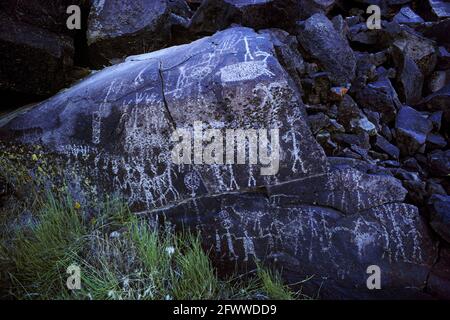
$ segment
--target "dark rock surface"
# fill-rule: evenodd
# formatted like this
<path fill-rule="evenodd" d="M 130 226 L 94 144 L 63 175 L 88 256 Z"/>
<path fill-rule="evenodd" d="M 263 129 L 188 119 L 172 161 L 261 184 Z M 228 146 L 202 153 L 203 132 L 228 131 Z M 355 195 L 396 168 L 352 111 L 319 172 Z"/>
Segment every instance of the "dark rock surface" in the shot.
<path fill-rule="evenodd" d="M 400 24 L 404 24 L 411 25 L 420 24 L 425 22 L 423 18 L 421 17 L 408 6 L 406 6 L 401 8 L 397 15 L 396 14 L 393 20 L 394 21 Z"/>
<path fill-rule="evenodd" d="M 450 196 L 444 195 L 434 195 L 430 198 L 431 214 L 432 214 L 431 221 L 431 225 L 434 230 L 443 238 L 448 242 L 450 242 Z"/>
<path fill-rule="evenodd" d="M 191 20 L 190 29 L 191 32 L 200 34 L 211 33 L 227 28 L 230 24 L 237 23 L 246 26 L 258 29 L 278 27 L 289 29 L 295 25 L 295 21 L 299 19 L 305 2 L 311 5 L 322 1 L 317 1 L 307 0 L 308 1 L 285 0 L 205 0 L 198 9 Z M 330 3 L 335 1 L 326 1 Z"/>
<path fill-rule="evenodd" d="M 337 32 L 329 19 L 324 14 L 316 14 L 300 24 L 297 29 L 299 42 L 302 47 L 324 68 L 324 70 L 330 73 L 330 77 L 338 84 L 344 85 L 352 81 L 355 77 L 356 65 L 356 60 L 354 54 L 347 41 Z"/>
<path fill-rule="evenodd" d="M 382 136 L 378 135 L 376 138 L 375 147 L 386 153 L 391 157 L 395 159 L 399 159 L 400 155 L 400 151 L 399 148 L 392 144 L 386 139 Z"/>
<path fill-rule="evenodd" d="M 203 246 L 210 252 L 221 275 L 233 271 L 236 265 L 242 273 L 254 268 L 257 261 L 280 268 L 286 283 L 294 285 L 311 276 L 302 286 L 305 293 L 326 298 L 391 298 L 450 298 L 450 249 L 448 195 L 450 188 L 449 111 L 450 57 L 448 5 L 447 1 L 373 0 L 344 1 L 324 0 L 219 0 L 187 1 L 182 0 L 92 1 L 89 18 L 85 8 L 83 30 L 75 35 L 64 27 L 66 2 L 4 0 L 0 5 L 0 90 L 43 96 L 53 94 L 66 84 L 73 68 L 87 65 L 101 70 L 36 106 L 28 106 L 0 118 L 0 158 L 14 153 L 18 159 L 37 159 L 29 164 L 33 177 L 44 160 L 57 166 L 62 176 L 46 175 L 49 184 L 65 180 L 75 200 L 83 204 L 108 194 L 123 194 L 132 210 L 161 226 L 176 230 L 188 228 L 202 232 Z M 277 173 L 266 175 L 269 164 L 174 164 L 171 153 L 179 137 L 172 135 L 177 128 L 190 135 L 201 121 L 202 128 L 222 133 L 226 129 L 279 130 L 279 161 L 272 162 Z M 383 21 L 381 30 L 367 29 L 365 7 L 380 3 Z M 367 290 L 367 269 L 372 264 L 382 269 L 382 290 Z M 276 134 L 269 134 L 269 150 L 276 150 Z M 208 137 L 201 147 L 210 151 L 216 140 Z M 242 144 L 232 151 L 244 151 Z"/>
<path fill-rule="evenodd" d="M 437 176 L 439 176 L 444 177 L 449 175 L 450 173 L 450 150 L 446 150 L 445 152 L 440 150 L 437 150 L 428 155 L 429 159 L 430 171 L 436 175 Z"/>
<path fill-rule="evenodd" d="M 397 110 L 401 105 L 396 91 L 388 77 L 381 77 L 376 81 L 368 84 L 360 90 L 357 90 L 355 94 L 355 98 L 359 105 L 363 107 L 380 113 L 383 119 L 388 122 L 393 120 L 395 118 Z"/>
<path fill-rule="evenodd" d="M 73 60 L 74 46 L 71 37 L 56 34 L 50 31 L 18 21 L 14 21 L 8 16 L 0 12 L 0 67 L 2 71 L 0 74 L 0 89 L 26 94 L 34 94 L 40 96 L 46 96 L 54 93 L 65 85 L 65 75 L 73 65 Z"/>
<path fill-rule="evenodd" d="M 450 16 L 450 3 L 447 2 L 449 1 L 443 0 L 428 0 L 429 3 L 432 9 L 433 14 L 438 18 L 449 18 Z"/>
<path fill-rule="evenodd" d="M 130 203 L 135 206 L 149 208 L 157 207 L 207 192 L 213 193 L 259 187 L 279 181 L 324 173 L 327 167 L 325 155 L 309 132 L 304 116 L 302 104 L 290 86 L 290 79 L 276 58 L 274 47 L 267 37 L 245 28 L 234 28 L 190 44 L 145 55 L 130 57 L 126 63 L 111 67 L 92 76 L 71 89 L 40 105 L 9 123 L 7 127 L 20 136 L 20 140 L 27 143 L 42 143 L 64 154 L 80 157 L 79 149 L 88 146 L 94 153 L 105 157 L 94 162 L 102 161 L 104 165 L 98 167 L 99 179 L 106 174 L 103 170 L 116 167 L 120 180 L 116 183 L 106 182 L 104 187 L 116 189 L 120 185 L 130 198 Z M 232 166 L 201 166 L 193 172 L 187 165 L 184 174 L 170 165 L 171 145 L 170 141 L 173 128 L 192 128 L 195 121 L 202 121 L 207 125 L 217 129 L 226 128 L 280 128 L 281 157 L 279 174 L 276 178 L 260 176 L 260 167 L 236 167 L 237 173 Z M 184 175 L 194 176 L 197 170 L 201 177 L 193 190 L 184 185 Z M 120 168 L 116 166 L 129 161 L 135 164 L 129 168 Z M 57 111 L 53 120 L 44 112 L 49 109 Z M 147 163 L 153 163 L 155 167 L 147 173 Z M 118 134 L 113 140 L 110 132 Z M 85 102 L 83 97 L 88 97 L 90 104 Z M 178 176 L 180 181 L 173 180 Z"/>
<path fill-rule="evenodd" d="M 281 195 L 269 198 L 256 194 L 240 194 L 191 201 L 182 207 L 169 208 L 158 212 L 162 220 L 181 225 L 189 225 L 193 219 L 192 212 L 196 212 L 195 219 L 214 246 L 215 257 L 225 269 L 230 267 L 230 261 L 250 262 L 253 258 L 262 257 L 283 268 L 285 277 L 289 283 L 296 283 L 309 276 L 316 275 L 307 285 L 309 292 L 315 292 L 320 286 L 322 296 L 328 298 L 376 298 L 423 297 L 421 290 L 434 257 L 435 250 L 414 207 L 400 204 L 388 204 L 350 215 L 325 207 L 297 204 Z M 388 290 L 368 291 L 365 286 L 365 269 L 374 261 L 385 271 L 382 285 Z M 395 233 L 400 229 L 408 229 L 409 233 Z M 411 284 L 417 289 L 400 289 Z M 407 269 L 407 273 L 400 271 Z"/>
<path fill-rule="evenodd" d="M 28 99 L 20 99 L 29 96 L 32 100 L 52 95 L 65 86 L 74 65 L 74 33 L 66 28 L 66 9 L 69 4 L 80 4 L 81 0 L 71 1 L 62 0 L 50 1 L 46 0 L 42 1 L 31 0 L 29 1 L 5 0 L 0 3 L 0 91 L 6 100 L 17 96 L 20 101 Z M 0 109 L 8 109 L 10 101 L 4 100 Z M 12 106 L 16 105 L 12 100 Z"/>
<path fill-rule="evenodd" d="M 162 48 L 170 39 L 170 13 L 167 1 L 149 1 L 145 0 L 129 1 L 112 0 L 110 1 L 95 1 L 91 8 L 87 33 L 87 38 L 89 47 L 90 61 L 94 66 L 99 67 L 110 65 L 116 59 L 122 59 L 129 55 L 134 54 L 153 51 Z"/>
<path fill-rule="evenodd" d="M 450 83 L 438 91 L 426 97 L 421 103 L 421 104 L 425 106 L 427 110 L 434 111 L 443 111 L 445 119 L 446 119 L 447 123 L 450 123 Z"/>

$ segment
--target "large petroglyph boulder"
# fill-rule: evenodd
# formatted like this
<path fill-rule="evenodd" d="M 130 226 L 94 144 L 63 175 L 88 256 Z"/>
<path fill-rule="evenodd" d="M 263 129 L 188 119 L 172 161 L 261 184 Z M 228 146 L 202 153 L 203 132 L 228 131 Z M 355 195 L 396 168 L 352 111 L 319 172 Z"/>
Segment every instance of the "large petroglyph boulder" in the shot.
<path fill-rule="evenodd" d="M 313 279 L 303 285 L 309 293 L 316 293 L 320 286 L 322 297 L 357 298 L 394 297 L 421 297 L 429 274 L 433 271 L 433 290 L 442 293 L 441 280 L 447 273 L 433 268 L 438 252 L 416 208 L 403 203 L 406 192 L 397 180 L 388 175 L 370 173 L 363 167 L 327 158 L 309 130 L 303 106 L 293 81 L 278 60 L 271 35 L 265 32 L 259 33 L 247 28 L 235 27 L 189 44 L 129 58 L 125 62 L 96 73 L 73 87 L 21 114 L 2 126 L 0 131 L 1 151 L 32 154 L 37 166 L 43 158 L 51 157 L 53 163 L 61 162 L 60 168 L 75 197 L 85 194 L 101 195 L 107 193 L 118 192 L 126 197 L 132 209 L 146 214 L 151 220 L 179 228 L 191 228 L 202 232 L 205 248 L 211 248 L 217 265 L 223 273 L 237 265 L 243 270 L 254 267 L 255 259 L 279 266 L 283 269 L 286 281 L 292 284 L 313 275 Z M 230 164 L 175 164 L 172 151 L 177 142 L 173 134 L 176 129 L 191 134 L 196 122 L 217 132 L 233 129 L 262 130 L 278 130 L 279 140 L 272 134 L 269 138 L 271 151 L 275 151 L 279 141 L 279 162 L 273 159 L 269 166 L 277 167 L 273 175 L 263 175 L 268 163 L 234 165 Z M 377 264 L 382 270 L 382 290 L 369 291 L 366 286 L 366 268 Z M 212 139 L 204 138 L 203 150 L 212 145 Z"/>

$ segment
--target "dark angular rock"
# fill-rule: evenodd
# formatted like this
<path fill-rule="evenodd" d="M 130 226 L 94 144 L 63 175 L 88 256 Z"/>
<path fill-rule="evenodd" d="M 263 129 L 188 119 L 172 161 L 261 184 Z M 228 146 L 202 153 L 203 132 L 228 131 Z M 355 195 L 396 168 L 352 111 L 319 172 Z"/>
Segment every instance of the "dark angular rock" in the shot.
<path fill-rule="evenodd" d="M 301 82 L 302 83 L 303 93 L 306 102 L 310 104 L 316 104 L 327 103 L 330 96 L 330 89 L 331 85 L 329 77 L 327 73 L 323 72 L 315 72 L 317 73 L 309 74 L 308 78 L 303 78 Z"/>
<path fill-rule="evenodd" d="M 354 119 L 351 123 L 352 131 L 358 134 L 366 134 L 369 136 L 373 136 L 377 135 L 377 129 L 375 125 L 370 121 L 369 121 L 367 117 L 364 116 L 358 119 Z"/>
<path fill-rule="evenodd" d="M 383 32 L 377 29 L 373 30 L 368 29 L 367 24 L 362 22 L 363 23 L 358 23 L 350 26 L 348 33 L 348 39 L 353 43 L 365 45 L 377 45 L 382 42 Z"/>
<path fill-rule="evenodd" d="M 360 15 L 352 15 L 344 18 L 348 27 L 350 28 L 364 21 Z M 349 14 L 351 14 L 350 12 Z"/>
<path fill-rule="evenodd" d="M 425 203 L 427 197 L 426 184 L 425 182 L 421 181 L 417 181 L 405 180 L 407 181 L 403 181 L 403 186 L 408 190 L 408 194 L 406 198 L 407 202 L 417 206 L 422 207 Z"/>
<path fill-rule="evenodd" d="M 401 168 L 400 169 L 394 170 L 393 171 L 395 177 L 403 181 L 407 181 L 420 182 L 421 180 L 419 176 L 419 173 L 417 172 L 408 171 Z"/>
<path fill-rule="evenodd" d="M 339 144 L 348 147 L 357 146 L 363 149 L 368 150 L 370 147 L 369 139 L 369 135 L 364 133 L 356 134 L 341 133 L 337 133 L 332 135 L 334 141 L 335 141 Z"/>
<path fill-rule="evenodd" d="M 377 149 L 388 154 L 391 158 L 395 159 L 399 159 L 400 155 L 400 150 L 394 145 L 390 143 L 383 137 L 377 134 L 374 146 Z"/>
<path fill-rule="evenodd" d="M 334 155 L 338 149 L 338 145 L 331 139 L 331 134 L 327 131 L 322 131 L 317 134 L 316 137 L 317 142 L 319 143 L 324 150 L 326 154 L 327 155 Z"/>
<path fill-rule="evenodd" d="M 333 17 L 333 19 L 331 20 L 336 31 L 338 31 L 345 40 L 347 37 L 348 30 L 348 26 L 346 23 L 345 19 L 340 15 Z"/>
<path fill-rule="evenodd" d="M 430 179 L 428 180 L 427 181 L 427 192 L 429 197 L 430 197 L 434 194 L 439 195 L 447 195 L 446 191 L 445 190 L 440 182 L 440 180 L 436 179 Z"/>
<path fill-rule="evenodd" d="M 204 34 L 213 33 L 219 30 L 226 29 L 234 23 L 257 29 L 272 28 L 281 28 L 289 31 L 295 25 L 295 21 L 300 17 L 301 9 L 301 1 L 291 0 L 262 0 L 258 1 L 248 0 L 204 0 L 192 18 L 190 26 L 190 32 L 198 34 Z"/>
<path fill-rule="evenodd" d="M 450 69 L 450 53 L 446 48 L 441 46 L 438 50 L 439 50 L 438 61 L 437 68 L 441 70 L 443 70 Z M 450 22 L 449 24 L 449 29 L 450 27 Z"/>
<path fill-rule="evenodd" d="M 282 268 L 285 282 L 295 283 L 314 273 L 314 279 L 305 283 L 305 290 L 316 293 L 320 285 L 322 297 L 361 298 L 425 297 L 422 287 L 436 259 L 437 250 L 425 224 L 415 207 L 403 203 L 407 192 L 398 180 L 379 169 L 374 174 L 351 168 L 333 168 L 308 128 L 305 110 L 289 75 L 280 62 L 270 37 L 246 28 L 232 28 L 189 44 L 129 58 L 125 62 L 96 73 L 73 87 L 23 113 L 10 117 L 2 127 L 0 152 L 13 151 L 29 158 L 39 146 L 41 158 L 51 157 L 53 163 L 60 166 L 64 179 L 71 182 L 69 189 L 76 197 L 84 191 L 97 197 L 114 192 L 123 194 L 134 212 L 147 213 L 148 219 L 171 228 L 201 231 L 204 247 L 210 251 L 220 272 L 237 268 L 245 272 L 257 261 Z M 261 165 L 177 165 L 171 161 L 173 142 L 171 138 L 174 128 L 184 128 L 191 133 L 194 121 L 201 121 L 207 126 L 218 130 L 243 128 L 248 129 L 279 128 L 280 146 L 279 172 L 273 176 L 260 176 Z M 378 264 L 383 271 L 383 290 L 367 291 L 367 265 Z M 369 135 L 361 134 L 357 137 L 369 146 Z M 16 151 L 12 143 L 22 148 Z"/>
<path fill-rule="evenodd" d="M 397 136 L 396 138 L 398 146 L 404 155 L 412 155 L 419 151 L 426 143 L 427 135 L 432 131 L 432 125 L 430 121 L 420 113 L 411 107 L 405 106 L 399 110 L 396 120 L 396 130 Z"/>
<path fill-rule="evenodd" d="M 450 3 L 446 0 L 428 0 L 428 2 L 431 7 L 433 13 L 437 18 L 441 19 L 450 17 Z"/>
<path fill-rule="evenodd" d="M 443 115 L 443 111 L 440 111 L 432 113 L 428 119 L 432 122 L 433 128 L 433 130 L 438 131 L 442 130 L 441 129 L 442 119 Z"/>
<path fill-rule="evenodd" d="M 339 122 L 343 124 L 347 131 L 355 133 L 365 133 L 371 136 L 377 135 L 377 126 L 368 119 L 365 115 L 359 108 L 355 101 L 348 95 L 345 95 L 338 108 L 338 113 L 337 117 Z"/>
<path fill-rule="evenodd" d="M 0 12 L 2 12 L 11 19 L 22 23 L 46 30 L 58 35 L 73 35 L 73 32 L 68 29 L 66 24 L 68 16 L 66 12 L 69 5 L 76 5 L 83 7 L 84 0 L 29 0 L 25 1 L 15 0 L 2 0 L 0 4 Z"/>
<path fill-rule="evenodd" d="M 64 1 L 57 1 L 53 4 L 49 1 L 40 2 L 36 1 L 4 1 L 0 5 L 0 90 L 19 97 L 28 95 L 46 97 L 56 92 L 65 86 L 73 66 L 74 50 L 74 42 L 65 24 L 65 8 L 61 9 Z M 9 108 L 8 101 L 3 101 L 3 107 Z M 64 19 L 62 23 L 60 18 Z"/>
<path fill-rule="evenodd" d="M 337 126 L 333 124 L 338 122 L 334 119 L 336 119 L 338 115 L 338 107 L 335 105 L 333 105 L 327 109 L 326 112 L 327 115 L 332 118 L 331 121 L 334 127 L 338 127 Z"/>
<path fill-rule="evenodd" d="M 434 40 L 438 42 L 438 44 L 446 46 L 448 51 L 450 48 L 450 40 L 448 36 L 448 31 L 450 28 L 450 18 L 432 23 L 428 23 L 421 26 L 418 29 L 424 36 L 430 39 Z"/>
<path fill-rule="evenodd" d="M 87 33 L 87 39 L 89 47 L 90 63 L 96 67 L 101 67 L 121 60 L 130 55 L 148 52 L 164 47 L 170 41 L 170 9 L 166 0 L 150 1 L 142 0 L 130 1 L 126 2 L 118 0 L 112 0 L 108 1 L 98 1 L 94 2 L 91 8 Z"/>
<path fill-rule="evenodd" d="M 380 123 L 381 119 L 381 117 L 380 113 L 366 109 L 362 110 L 367 117 L 367 118 L 375 127 L 378 133 L 382 131 L 382 127 Z"/>
<path fill-rule="evenodd" d="M 391 130 L 388 126 L 384 124 L 383 126 L 382 124 L 382 128 L 381 133 L 388 141 L 392 141 L 393 139 L 393 135 Z"/>
<path fill-rule="evenodd" d="M 435 292 L 439 295 L 444 296 L 450 296 L 450 280 L 446 274 L 450 269 L 450 248 L 447 246 L 441 246 L 438 258 L 436 263 L 432 269 L 428 278 L 427 285 L 427 290 Z"/>
<path fill-rule="evenodd" d="M 193 13 L 187 2 L 184 0 L 168 0 L 167 4 L 172 14 L 176 15 L 181 18 L 184 19 L 188 19 L 192 17 Z"/>
<path fill-rule="evenodd" d="M 401 8 L 397 15 L 394 17 L 393 21 L 398 22 L 396 23 L 403 24 L 412 25 L 419 24 L 425 22 L 419 15 L 412 10 L 409 6 L 406 6 Z"/>
<path fill-rule="evenodd" d="M 319 113 L 314 115 L 308 116 L 308 123 L 310 127 L 313 134 L 317 134 L 319 132 L 323 129 L 327 128 L 330 124 L 330 120 L 329 117 L 322 113 Z"/>
<path fill-rule="evenodd" d="M 436 71 L 430 75 L 430 77 L 428 80 L 428 90 L 432 93 L 434 93 L 442 89 L 447 83 L 448 82 L 450 82 L 450 79 L 447 79 L 447 72 L 443 71 Z"/>
<path fill-rule="evenodd" d="M 450 150 L 443 151 L 437 150 L 428 155 L 428 159 L 429 169 L 431 173 L 435 176 L 440 177 L 445 177 L 449 175 L 450 173 Z"/>
<path fill-rule="evenodd" d="M 394 44 L 393 48 L 394 56 L 394 60 L 398 70 L 396 82 L 397 82 L 398 92 L 402 101 L 409 105 L 413 105 L 417 103 L 421 100 L 422 96 L 422 92 L 424 80 L 424 76 L 414 60 L 407 55 L 403 55 L 401 50 Z"/>
<path fill-rule="evenodd" d="M 391 168 L 399 168 L 401 166 L 400 162 L 392 160 L 388 160 L 384 161 L 382 161 L 381 160 L 380 165 L 383 166 Z"/>
<path fill-rule="evenodd" d="M 383 77 L 378 80 L 367 85 L 360 89 L 354 89 L 354 93 L 355 99 L 360 106 L 380 113 L 383 121 L 388 122 L 392 121 L 395 117 L 397 112 L 397 108 L 401 106 L 398 96 L 388 77 Z"/>
<path fill-rule="evenodd" d="M 300 185 L 294 182 L 283 185 L 273 185 L 269 187 L 269 193 L 274 196 L 278 194 L 288 202 L 299 201 L 302 203 L 313 203 L 334 208 L 348 215 L 352 215 L 364 210 L 378 206 L 381 203 L 403 201 L 407 193 L 399 181 L 390 176 L 384 175 L 372 175 L 361 172 L 354 169 L 346 168 L 332 171 L 329 176 L 308 178 Z M 324 187 L 322 180 L 328 181 Z"/>
<path fill-rule="evenodd" d="M 333 133 L 345 133 L 345 128 L 338 122 L 334 119 L 330 119 L 330 126 L 328 128 L 329 131 Z"/>
<path fill-rule="evenodd" d="M 426 155 L 418 153 L 414 157 L 418 162 L 419 163 L 423 166 L 427 166 L 428 162 L 428 159 Z"/>
<path fill-rule="evenodd" d="M 280 62 L 291 77 L 300 91 L 302 91 L 302 87 L 301 80 L 306 71 L 305 61 L 301 55 L 298 50 L 298 42 L 296 37 L 289 35 L 287 32 L 280 29 L 266 29 L 260 31 L 260 33 L 268 36 L 272 42 L 275 48 L 278 58 Z"/>
<path fill-rule="evenodd" d="M 227 195 L 220 199 L 201 199 L 195 203 L 191 201 L 180 207 L 170 208 L 156 212 L 151 215 L 176 226 L 192 225 L 193 215 L 199 229 L 207 236 L 207 248 L 213 247 L 216 263 L 231 271 L 230 262 L 242 261 L 244 270 L 254 267 L 253 257 L 264 257 L 263 262 L 270 261 L 283 269 L 283 275 L 288 283 L 295 283 L 311 274 L 317 275 L 302 285 L 304 293 L 316 292 L 320 286 L 321 298 L 345 297 L 351 298 L 422 297 L 421 289 L 437 252 L 427 237 L 416 236 L 427 233 L 425 225 L 414 206 L 389 204 L 345 216 L 335 209 L 296 204 L 294 199 L 282 196 L 265 199 L 259 194 Z M 367 263 L 375 263 L 384 270 L 383 290 L 367 290 L 365 286 Z M 394 232 L 398 228 L 410 231 L 403 233 Z M 355 262 L 347 265 L 348 258 Z M 409 273 L 402 272 L 407 268 Z"/>
<path fill-rule="evenodd" d="M 393 54 L 400 54 L 404 57 L 407 57 L 413 60 L 424 76 L 429 75 L 434 70 L 437 63 L 437 47 L 434 42 L 422 36 L 413 30 L 405 26 L 402 26 L 401 31 L 397 34 L 392 34 L 392 47 L 395 49 Z"/>
<path fill-rule="evenodd" d="M 327 14 L 334 8 L 336 1 L 337 0 L 299 0 L 300 6 L 300 14 L 299 19 L 306 19 L 313 15 L 313 14 L 320 13 Z"/>
<path fill-rule="evenodd" d="M 390 172 L 385 169 L 371 163 L 364 161 L 353 159 L 342 157 L 328 157 L 331 167 L 335 170 L 357 170 L 363 173 L 369 174 L 384 175 L 390 175 Z"/>
<path fill-rule="evenodd" d="M 450 196 L 446 195 L 441 195 L 435 194 L 430 198 L 429 203 L 431 211 L 431 221 L 430 223 L 433 229 L 445 240 L 450 243 Z"/>
<path fill-rule="evenodd" d="M 350 95 L 345 95 L 338 108 L 338 116 L 337 120 L 349 131 L 351 130 L 351 124 L 352 120 L 362 118 L 362 113 L 357 104 L 352 98 Z"/>
<path fill-rule="evenodd" d="M 357 159 L 356 160 L 362 161 L 364 160 L 360 153 L 358 153 L 347 147 L 345 148 L 340 147 L 338 151 L 338 152 L 335 153 L 334 156 L 348 158 L 353 160 Z M 367 149 L 366 151 L 368 151 Z"/>
<path fill-rule="evenodd" d="M 300 45 L 320 64 L 324 71 L 329 72 L 331 78 L 337 85 L 344 85 L 351 82 L 354 79 L 356 70 L 356 58 L 346 39 L 344 39 L 340 33 L 334 29 L 334 27 L 330 20 L 323 14 L 316 14 L 305 21 L 299 23 L 297 30 L 297 35 Z"/>
<path fill-rule="evenodd" d="M 440 90 L 426 97 L 420 104 L 423 107 L 430 111 L 444 111 L 444 117 L 447 123 L 450 123 L 450 83 Z"/>

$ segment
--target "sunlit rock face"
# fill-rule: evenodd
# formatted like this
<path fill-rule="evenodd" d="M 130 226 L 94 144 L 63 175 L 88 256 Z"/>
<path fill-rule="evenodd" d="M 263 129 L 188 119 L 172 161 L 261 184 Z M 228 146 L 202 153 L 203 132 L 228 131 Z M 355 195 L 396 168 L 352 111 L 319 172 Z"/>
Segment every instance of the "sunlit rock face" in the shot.
<path fill-rule="evenodd" d="M 288 283 L 295 283 L 310 275 L 315 277 L 303 286 L 313 294 L 321 285 L 323 297 L 349 298 L 354 297 L 420 297 L 437 252 L 416 208 L 403 203 L 406 192 L 398 181 L 391 176 L 371 174 L 366 170 L 330 163 L 306 124 L 304 108 L 293 81 L 278 59 L 270 35 L 237 26 L 185 45 L 129 58 L 125 62 L 98 72 L 71 88 L 19 115 L 1 128 L 2 149 L 8 149 L 10 141 L 23 144 L 24 149 L 43 148 L 44 156 L 52 156 L 64 164 L 61 169 L 75 197 L 83 190 L 98 196 L 117 192 L 125 196 L 133 210 L 146 215 L 155 222 L 201 231 L 205 247 L 211 249 L 219 270 L 226 272 L 237 264 L 242 270 L 253 267 L 255 259 L 282 267 Z M 172 161 L 173 133 L 177 128 L 191 132 L 195 122 L 201 122 L 205 129 L 279 130 L 279 167 L 274 175 L 261 175 L 265 166 L 260 164 L 223 165 L 191 164 L 178 165 Z M 382 291 L 369 291 L 366 286 L 366 267 L 377 264 L 382 270 Z M 269 139 L 271 150 L 277 141 Z M 211 141 L 205 141 L 203 147 L 207 147 Z"/>

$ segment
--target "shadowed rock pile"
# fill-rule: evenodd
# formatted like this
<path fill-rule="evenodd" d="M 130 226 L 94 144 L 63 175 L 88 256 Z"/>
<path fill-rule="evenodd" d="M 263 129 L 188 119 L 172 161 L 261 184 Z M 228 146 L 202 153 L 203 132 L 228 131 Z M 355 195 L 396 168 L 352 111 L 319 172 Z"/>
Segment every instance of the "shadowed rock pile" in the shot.
<path fill-rule="evenodd" d="M 254 267 L 256 260 L 279 268 L 288 284 L 296 284 L 313 275 L 312 279 L 302 284 L 305 292 L 314 294 L 319 290 L 322 298 L 450 298 L 450 151 L 448 145 L 450 114 L 450 1 L 245 0 L 152 0 L 120 1 L 86 1 L 83 13 L 89 14 L 78 37 L 66 31 L 51 12 L 33 10 L 33 2 L 6 1 L 1 7 L 0 52 L 0 88 L 10 93 L 48 95 L 63 87 L 75 68 L 81 66 L 98 70 L 69 88 L 26 110 L 0 119 L 0 154 L 36 155 L 55 164 L 79 203 L 87 203 L 87 198 L 116 193 L 126 196 L 131 209 L 168 228 L 199 230 L 220 272 L 226 273 L 236 267 L 243 272 Z M 198 164 L 178 166 L 172 162 L 173 132 L 180 127 L 190 131 L 198 120 L 208 129 L 279 129 L 280 154 L 278 174 L 271 176 L 260 175 L 265 165 Z M 368 290 L 366 268 L 378 264 L 382 273 L 382 290 Z M 371 3 L 380 5 L 382 16 L 381 29 L 368 29 L 366 9 Z M 30 170 L 36 170 L 41 160 L 33 161 Z"/>

